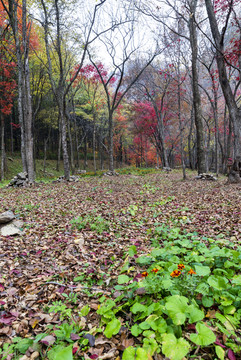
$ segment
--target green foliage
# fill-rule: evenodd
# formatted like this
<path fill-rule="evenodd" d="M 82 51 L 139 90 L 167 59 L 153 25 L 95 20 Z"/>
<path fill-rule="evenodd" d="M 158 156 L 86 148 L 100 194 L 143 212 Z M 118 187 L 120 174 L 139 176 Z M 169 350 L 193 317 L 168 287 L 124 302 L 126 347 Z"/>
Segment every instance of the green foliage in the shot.
<path fill-rule="evenodd" d="M 120 325 L 119 317 L 127 313 L 131 314 L 129 326 L 132 335 L 142 341 L 140 348 L 130 347 L 123 352 L 123 359 L 147 358 L 160 351 L 171 360 L 182 360 L 195 346 L 210 347 L 209 353 L 213 353 L 218 359 L 224 359 L 225 351 L 219 346 L 215 346 L 216 336 L 212 329 L 216 328 L 228 338 L 228 347 L 238 351 L 235 341 L 235 329 L 240 325 L 241 313 L 239 309 L 241 304 L 241 292 L 240 275 L 235 275 L 236 268 L 241 265 L 240 248 L 233 250 L 231 242 L 227 247 L 216 245 L 212 239 L 200 239 L 197 234 L 184 233 L 178 228 L 171 229 L 164 225 L 156 224 L 154 235 L 162 239 L 162 247 L 153 248 L 151 253 L 135 257 L 136 267 L 143 276 L 138 282 L 132 281 L 130 275 L 119 275 L 117 288 L 122 291 L 122 296 L 115 301 L 110 299 L 105 300 L 97 312 L 101 317 L 101 322 L 108 324 L 111 320 L 110 331 L 106 332 L 109 337 L 116 332 Z M 216 308 L 215 318 L 209 319 L 209 308 Z M 130 259 L 137 252 L 132 246 L 128 254 Z M 125 261 L 128 266 L 123 266 L 121 272 L 129 271 L 129 262 Z M 188 330 L 188 324 L 192 324 L 194 330 Z M 136 295 L 137 291 L 141 295 Z"/>
<path fill-rule="evenodd" d="M 92 231 L 96 231 L 98 234 L 102 234 L 104 231 L 108 231 L 109 229 L 109 221 L 108 221 L 101 216 L 99 215 L 88 214 L 83 217 L 79 216 L 71 220 L 70 222 L 73 228 L 78 228 L 76 229 L 80 230 L 88 228 Z"/>

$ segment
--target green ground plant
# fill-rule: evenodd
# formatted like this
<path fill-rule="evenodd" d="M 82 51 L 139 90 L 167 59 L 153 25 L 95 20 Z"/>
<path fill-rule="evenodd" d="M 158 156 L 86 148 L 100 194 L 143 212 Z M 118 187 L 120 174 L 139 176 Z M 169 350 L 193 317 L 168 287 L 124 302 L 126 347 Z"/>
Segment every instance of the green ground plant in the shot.
<path fill-rule="evenodd" d="M 199 237 L 192 233 L 181 234 L 178 228 L 169 229 L 161 225 L 155 228 L 154 234 L 158 234 L 160 240 L 164 239 L 163 246 L 154 248 L 149 254 L 141 255 L 135 259 L 136 269 L 140 270 L 139 276 L 132 277 L 126 274 L 129 269 L 128 262 L 126 262 L 115 289 L 123 293 L 114 301 L 109 299 L 105 301 L 97 312 L 101 317 L 101 325 L 108 323 L 103 333 L 108 337 L 115 335 L 119 331 L 124 314 L 129 313 L 129 317 L 125 324 L 129 328 L 132 335 L 142 341 L 142 347 L 128 347 L 123 354 L 123 359 L 148 359 L 148 357 L 160 352 L 172 360 L 180 360 L 187 356 L 191 358 L 202 354 L 202 349 L 208 348 L 208 352 L 213 354 L 213 358 L 223 360 L 228 353 L 233 352 L 241 354 L 241 339 L 239 330 L 241 315 L 241 276 L 239 272 L 241 261 L 241 249 L 239 245 L 234 251 L 232 243 L 225 241 L 225 247 L 222 240 L 215 242 L 211 239 Z M 130 253 L 133 257 L 137 250 L 132 247 Z M 216 316 L 210 316 L 213 311 Z"/>

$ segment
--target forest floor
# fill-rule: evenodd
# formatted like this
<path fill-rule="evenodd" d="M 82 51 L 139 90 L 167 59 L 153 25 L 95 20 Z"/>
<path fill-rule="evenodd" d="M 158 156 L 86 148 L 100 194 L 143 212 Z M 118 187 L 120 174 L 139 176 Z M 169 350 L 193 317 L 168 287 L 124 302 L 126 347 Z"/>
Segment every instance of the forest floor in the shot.
<path fill-rule="evenodd" d="M 160 249 L 169 242 L 173 247 L 180 239 L 185 242 L 189 235 L 190 243 L 198 241 L 208 248 L 214 244 L 227 248 L 227 257 L 221 267 L 232 273 L 240 290 L 241 282 L 239 272 L 241 259 L 232 262 L 228 251 L 235 251 L 237 260 L 241 240 L 240 185 L 226 185 L 227 178 L 222 177 L 217 181 L 194 180 L 196 173 L 189 173 L 187 180 L 183 181 L 181 171 L 167 173 L 161 171 L 143 176 L 129 174 L 112 177 L 107 176 L 86 178 L 74 183 L 59 183 L 39 184 L 29 188 L 1 188 L 0 211 L 12 210 L 17 217 L 24 221 L 23 236 L 0 238 L 0 353 L 3 359 L 48 359 L 52 360 L 91 359 L 202 359 L 240 359 L 240 311 L 235 303 L 226 299 L 228 306 L 234 306 L 231 311 L 222 308 L 225 304 L 214 304 L 211 294 L 200 291 L 196 296 L 195 305 L 204 295 L 205 301 L 199 306 L 207 329 L 216 335 L 216 345 L 192 338 L 196 322 L 201 323 L 202 315 L 189 322 L 175 320 L 171 311 L 163 310 L 165 320 L 167 324 L 160 340 L 157 335 L 153 342 L 155 326 L 149 324 L 141 330 L 133 327 L 146 317 L 140 310 L 132 308 L 138 298 L 140 307 L 147 306 L 149 299 L 156 303 L 159 299 L 144 282 L 145 291 L 132 288 L 145 278 L 145 270 L 154 276 L 154 269 L 145 256 L 155 249 Z M 223 289 L 227 290 L 230 282 L 228 275 L 225 285 L 220 284 L 221 276 L 209 276 L 208 263 L 200 257 L 190 261 L 202 279 L 208 274 L 208 283 L 215 293 L 214 299 L 218 300 Z M 213 323 L 211 314 L 224 311 L 230 317 L 231 329 L 220 320 L 218 325 Z M 170 333 L 165 329 L 173 323 L 172 335 L 179 343 L 180 353 L 170 353 Z M 168 261 L 175 263 L 172 271 L 179 262 L 178 254 L 174 252 Z M 172 290 L 171 297 L 188 294 Z M 165 266 L 160 262 L 154 267 L 160 272 Z M 213 285 L 212 281 L 218 279 L 219 285 Z M 114 310 L 113 300 L 120 308 Z M 135 261 L 142 255 L 143 261 Z M 108 328 L 108 321 L 113 325 Z M 166 321 L 169 315 L 171 322 Z M 129 288 L 124 286 L 129 282 Z"/>

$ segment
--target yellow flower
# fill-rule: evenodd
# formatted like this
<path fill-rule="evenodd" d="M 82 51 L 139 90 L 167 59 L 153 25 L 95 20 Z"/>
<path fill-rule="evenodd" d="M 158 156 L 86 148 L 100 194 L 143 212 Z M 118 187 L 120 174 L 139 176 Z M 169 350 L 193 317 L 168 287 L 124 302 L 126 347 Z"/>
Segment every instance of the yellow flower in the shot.
<path fill-rule="evenodd" d="M 183 264 L 179 264 L 178 267 L 179 270 L 181 270 L 185 268 L 185 265 Z"/>
<path fill-rule="evenodd" d="M 181 275 L 181 271 L 179 270 L 175 270 L 169 275 L 172 277 L 177 277 Z"/>
<path fill-rule="evenodd" d="M 149 274 L 145 271 L 140 275 L 143 277 L 147 277 L 148 275 Z"/>
<path fill-rule="evenodd" d="M 197 273 L 192 269 L 191 268 L 188 272 L 188 274 L 192 275 Z"/>
<path fill-rule="evenodd" d="M 153 273 L 157 273 L 158 271 L 158 269 L 156 268 L 154 268 L 150 271 Z"/>

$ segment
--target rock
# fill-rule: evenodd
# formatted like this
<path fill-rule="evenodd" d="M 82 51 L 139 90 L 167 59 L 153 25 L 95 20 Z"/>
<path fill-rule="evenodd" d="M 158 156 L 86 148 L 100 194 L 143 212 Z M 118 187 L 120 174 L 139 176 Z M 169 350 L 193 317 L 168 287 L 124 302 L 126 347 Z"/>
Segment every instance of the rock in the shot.
<path fill-rule="evenodd" d="M 206 180 L 217 181 L 217 179 L 214 175 L 206 173 L 202 173 L 195 177 L 195 180 Z"/>
<path fill-rule="evenodd" d="M 10 224 L 0 226 L 0 233 L 2 236 L 6 236 L 21 235 L 23 233 L 22 230 L 12 223 L 8 223 Z"/>
<path fill-rule="evenodd" d="M 9 186 L 11 186 L 20 187 L 29 185 L 28 178 L 28 176 L 26 172 L 22 172 L 20 173 L 19 173 L 12 179 L 8 185 Z"/>
<path fill-rule="evenodd" d="M 26 172 L 22 172 L 17 174 L 18 179 L 22 180 L 26 180 L 27 178 L 27 173 Z"/>
<path fill-rule="evenodd" d="M 119 176 L 119 173 L 118 173 L 114 171 L 106 171 L 108 172 L 104 173 L 104 176 Z"/>
<path fill-rule="evenodd" d="M 169 167 L 163 167 L 163 170 L 167 172 L 171 172 L 173 170 Z"/>
<path fill-rule="evenodd" d="M 15 219 L 15 216 L 12 211 L 7 211 L 1 214 L 0 215 L 0 224 L 3 224 L 8 223 L 14 219 Z"/>
<path fill-rule="evenodd" d="M 82 175 L 80 174 L 86 174 L 86 170 L 82 170 L 78 169 L 76 172 L 76 174 Z"/>

